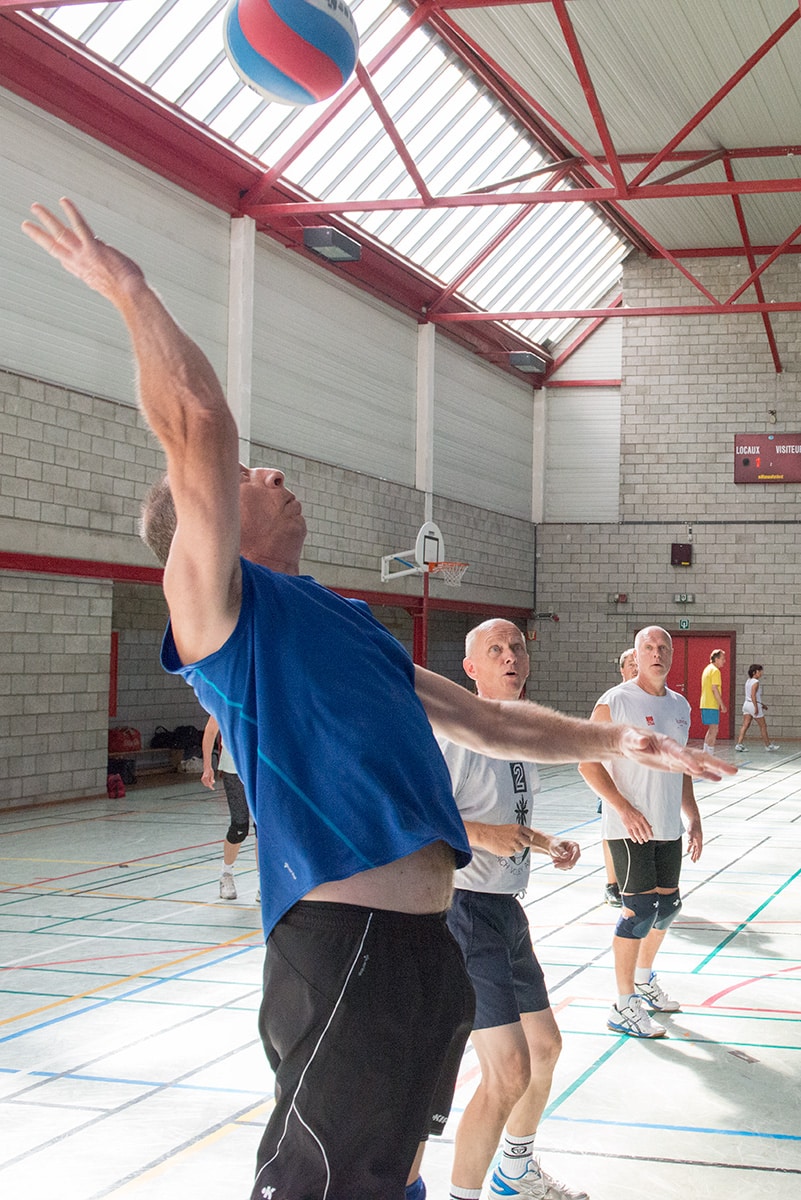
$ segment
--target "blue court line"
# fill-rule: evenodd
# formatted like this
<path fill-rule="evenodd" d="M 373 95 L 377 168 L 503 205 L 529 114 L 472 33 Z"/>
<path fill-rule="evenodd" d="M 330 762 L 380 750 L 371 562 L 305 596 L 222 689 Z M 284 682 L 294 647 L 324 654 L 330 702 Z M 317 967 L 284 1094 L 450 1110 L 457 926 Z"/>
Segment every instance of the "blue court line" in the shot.
<path fill-rule="evenodd" d="M 56 1079 L 77 1082 L 98 1083 L 152 1089 L 165 1088 L 197 1092 L 252 1096 L 267 1100 L 272 1098 L 273 1092 L 265 1093 L 263 1089 L 212 1086 L 174 1082 L 168 1079 L 158 1080 L 97 1076 L 90 1074 L 41 1070 L 30 1071 L 2 1067 L 0 1071 L 0 1075 L 11 1077 L 23 1074 L 26 1078 L 47 1079 Z M 259 1039 L 254 1039 L 229 1053 L 236 1053 L 260 1046 Z M 207 1069 L 204 1064 L 195 1069 L 201 1071 Z M 15 1097 L 8 1097 L 6 1102 L 13 1103 Z M 108 1112 L 107 1108 L 97 1108 L 102 1112 Z"/>
<path fill-rule="evenodd" d="M 81 1008 L 20 1029 L 13 1033 L 0 1037 L 0 1045 L 16 1040 L 27 1035 L 85 1015 L 111 1005 L 129 1000 L 155 987 L 170 983 L 185 976 L 246 953 L 253 947 L 244 947 L 203 964 L 198 964 L 175 974 L 155 979 L 140 987 L 133 988 L 129 991 L 113 997 L 107 997 L 88 1003 Z M 62 998 L 66 1003 L 74 998 L 66 996 Z M 73 1001 L 77 1004 L 81 1002 L 81 997 L 76 997 Z"/>
<path fill-rule="evenodd" d="M 555 1116 L 550 1119 L 566 1123 L 654 1131 L 663 1131 L 760 1139 L 772 1141 L 801 1142 L 801 1135 L 753 1131 L 744 1129 L 732 1129 L 673 1124 L 667 1123 L 661 1124 L 641 1122 L 630 1122 L 596 1118 L 574 1118 L 563 1116 Z M 549 1116 L 548 1109 L 543 1116 Z"/>
<path fill-rule="evenodd" d="M 710 962 L 760 914 L 778 896 L 797 879 L 801 876 L 801 868 L 795 872 L 779 887 L 741 923 L 715 947 L 716 948 L 694 968 L 690 973 L 698 973 Z"/>

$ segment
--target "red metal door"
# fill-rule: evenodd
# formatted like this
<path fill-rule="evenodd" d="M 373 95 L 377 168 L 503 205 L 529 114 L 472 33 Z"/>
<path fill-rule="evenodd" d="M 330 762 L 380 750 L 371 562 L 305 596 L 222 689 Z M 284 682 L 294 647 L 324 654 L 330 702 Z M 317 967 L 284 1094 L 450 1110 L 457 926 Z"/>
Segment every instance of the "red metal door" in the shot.
<path fill-rule="evenodd" d="M 729 711 L 720 715 L 719 739 L 729 739 L 732 716 L 732 682 L 734 667 L 734 650 L 735 638 L 732 631 L 704 633 L 672 633 L 674 651 L 672 667 L 667 680 L 668 687 L 684 695 L 692 708 L 690 731 L 690 738 L 703 738 L 705 730 L 701 721 L 700 706 L 701 675 L 714 649 L 723 649 L 726 653 L 726 661 L 721 670 L 722 686 L 721 693 Z"/>

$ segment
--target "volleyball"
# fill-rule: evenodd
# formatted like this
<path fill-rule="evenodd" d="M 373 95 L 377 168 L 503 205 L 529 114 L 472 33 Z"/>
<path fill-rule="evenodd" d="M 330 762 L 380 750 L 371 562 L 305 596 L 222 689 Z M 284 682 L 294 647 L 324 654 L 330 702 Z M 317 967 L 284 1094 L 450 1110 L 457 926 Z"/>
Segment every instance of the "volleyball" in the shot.
<path fill-rule="evenodd" d="M 292 106 L 309 105 L 327 99 L 341 89 L 353 73 L 358 56 L 359 36 L 352 13 L 343 0 L 230 0 L 224 19 L 224 43 L 226 53 L 240 79 L 268 100 Z"/>

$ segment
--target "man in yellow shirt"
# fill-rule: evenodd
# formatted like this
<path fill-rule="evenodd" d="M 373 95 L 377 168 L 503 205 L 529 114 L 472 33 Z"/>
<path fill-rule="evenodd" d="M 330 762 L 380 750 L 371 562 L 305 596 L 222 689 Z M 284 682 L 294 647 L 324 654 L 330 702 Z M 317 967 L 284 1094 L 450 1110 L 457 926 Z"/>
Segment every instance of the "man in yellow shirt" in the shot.
<path fill-rule="evenodd" d="M 719 727 L 720 712 L 726 713 L 727 709 L 722 697 L 721 667 L 725 664 L 725 650 L 716 649 L 711 652 L 709 664 L 702 671 L 700 705 L 702 722 L 705 727 L 704 750 L 713 754 Z"/>

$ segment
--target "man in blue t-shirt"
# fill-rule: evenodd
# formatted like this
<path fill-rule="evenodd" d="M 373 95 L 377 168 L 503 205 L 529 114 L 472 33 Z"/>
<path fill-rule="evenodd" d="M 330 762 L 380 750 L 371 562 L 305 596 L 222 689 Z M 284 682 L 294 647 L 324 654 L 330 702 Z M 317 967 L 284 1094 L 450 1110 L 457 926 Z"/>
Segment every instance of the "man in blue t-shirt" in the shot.
<path fill-rule="evenodd" d="M 259 831 L 260 876 L 267 942 L 260 1032 L 276 1077 L 276 1104 L 259 1149 L 253 1199 L 400 1200 L 425 1195 L 415 1167 L 421 1138 L 443 1126 L 473 1011 L 473 994 L 443 916 L 450 902 L 454 868 L 468 861 L 469 849 L 432 729 L 467 748 L 509 758 L 557 762 L 628 757 L 648 765 L 716 779 L 733 768 L 653 734 L 621 725 L 594 725 L 537 707 L 481 701 L 456 684 L 414 665 L 368 612 L 298 574 L 306 527 L 301 506 L 279 470 L 243 467 L 238 461 L 238 431 L 219 382 L 203 352 L 178 326 L 133 260 L 97 239 L 73 203 L 62 199 L 63 219 L 37 203 L 22 229 L 34 242 L 117 308 L 129 332 L 137 365 L 140 407 L 166 455 L 168 476 L 151 494 L 143 511 L 143 536 L 165 566 L 163 585 L 171 619 L 162 654 L 165 665 L 191 682 L 203 706 L 216 718 L 240 772 Z M 400 746 L 405 770 L 395 769 Z"/>

